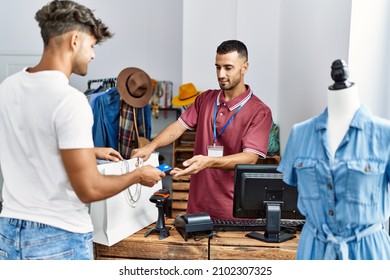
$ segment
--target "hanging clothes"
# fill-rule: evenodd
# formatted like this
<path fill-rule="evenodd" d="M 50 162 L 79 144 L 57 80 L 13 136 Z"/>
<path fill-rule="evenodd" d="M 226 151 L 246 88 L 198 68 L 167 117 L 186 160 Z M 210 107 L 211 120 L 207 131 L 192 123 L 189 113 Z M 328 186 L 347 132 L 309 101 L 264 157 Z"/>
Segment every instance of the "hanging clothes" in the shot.
<path fill-rule="evenodd" d="M 93 107 L 94 124 L 92 129 L 94 144 L 97 147 L 110 147 L 118 151 L 118 142 L 119 120 L 120 96 L 118 90 L 114 87 L 97 96 L 95 99 Z"/>
<path fill-rule="evenodd" d="M 84 92 L 92 109 L 94 118 L 94 123 L 92 131 L 94 143 L 95 147 L 110 147 L 118 151 L 124 159 L 130 159 L 132 150 L 137 147 L 137 138 L 134 127 L 134 120 L 133 107 L 125 102 L 121 97 L 116 85 L 116 78 L 107 78 L 88 81 L 88 89 Z M 139 136 L 147 138 L 150 142 L 152 129 L 151 120 L 151 107 L 148 103 L 144 108 L 135 108 L 137 113 L 137 125 Z M 95 83 L 95 87 L 91 86 Z"/>
<path fill-rule="evenodd" d="M 118 151 L 124 159 L 129 159 L 131 156 L 131 151 L 135 146 L 136 138 L 135 140 L 134 122 L 134 118 L 132 106 L 128 105 L 122 98 L 120 101 L 120 115 L 119 126 L 118 147 Z"/>
<path fill-rule="evenodd" d="M 122 98 L 120 101 L 119 134 L 118 139 L 118 151 L 124 159 L 129 159 L 131 156 L 131 151 L 135 148 L 137 148 L 137 138 L 135 129 L 133 107 L 125 102 Z M 151 141 L 151 108 L 149 104 L 142 108 L 136 108 L 137 120 L 137 125 L 139 136 L 144 137 Z"/>
<path fill-rule="evenodd" d="M 102 79 L 99 79 L 89 80 L 87 84 L 88 84 L 88 87 L 86 91 L 85 92 L 86 95 L 92 92 L 96 92 L 96 88 L 94 88 L 93 89 L 92 84 L 97 83 L 99 83 L 99 87 L 98 90 L 100 91 L 101 88 L 108 89 L 114 87 L 116 87 L 116 84 L 117 78 L 106 78 Z"/>
<path fill-rule="evenodd" d="M 150 104 L 149 104 L 142 108 L 137 108 L 137 122 L 139 125 L 138 129 L 139 129 L 140 136 L 145 137 L 150 141 L 152 140 L 151 137 L 152 126 L 151 123 L 151 108 Z"/>
<path fill-rule="evenodd" d="M 92 109 L 94 118 L 94 124 L 92 129 L 93 139 L 95 147 L 110 147 L 117 150 L 118 146 L 119 115 L 119 102 L 120 98 L 119 93 L 116 87 L 116 78 L 105 78 L 103 79 L 88 80 L 88 89 L 84 92 Z"/>

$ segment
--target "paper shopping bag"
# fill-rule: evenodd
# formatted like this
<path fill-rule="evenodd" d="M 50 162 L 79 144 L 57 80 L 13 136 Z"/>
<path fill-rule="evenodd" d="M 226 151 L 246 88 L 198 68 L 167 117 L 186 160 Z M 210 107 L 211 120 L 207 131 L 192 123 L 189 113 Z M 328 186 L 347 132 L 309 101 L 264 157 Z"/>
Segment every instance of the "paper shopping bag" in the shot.
<path fill-rule="evenodd" d="M 158 210 L 149 200 L 153 193 L 162 188 L 162 184 L 160 180 L 157 184 L 150 188 L 137 184 L 131 186 L 127 189 L 112 197 L 104 200 L 91 203 L 90 212 L 94 229 L 94 242 L 105 245 L 110 246 L 120 241 L 147 226 L 153 223 L 157 220 Z M 131 171 L 135 169 L 136 158 L 119 162 L 98 165 L 99 173 L 107 175 L 120 175 Z M 149 159 L 142 165 L 151 165 L 155 166 L 159 165 L 158 158 L 158 153 L 153 153 Z"/>

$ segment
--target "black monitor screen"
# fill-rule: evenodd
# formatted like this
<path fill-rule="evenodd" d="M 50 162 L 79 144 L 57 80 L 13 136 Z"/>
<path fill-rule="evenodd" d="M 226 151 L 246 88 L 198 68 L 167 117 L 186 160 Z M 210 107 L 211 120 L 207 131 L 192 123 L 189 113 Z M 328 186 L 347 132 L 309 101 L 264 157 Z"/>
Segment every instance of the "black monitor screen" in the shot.
<path fill-rule="evenodd" d="M 233 212 L 233 216 L 237 218 L 266 218 L 266 206 L 268 202 L 273 202 L 280 203 L 281 207 L 281 219 L 304 219 L 297 207 L 297 201 L 298 193 L 296 187 L 288 185 L 283 182 L 283 174 L 277 171 L 277 165 L 242 164 L 238 164 L 235 169 L 234 199 Z"/>

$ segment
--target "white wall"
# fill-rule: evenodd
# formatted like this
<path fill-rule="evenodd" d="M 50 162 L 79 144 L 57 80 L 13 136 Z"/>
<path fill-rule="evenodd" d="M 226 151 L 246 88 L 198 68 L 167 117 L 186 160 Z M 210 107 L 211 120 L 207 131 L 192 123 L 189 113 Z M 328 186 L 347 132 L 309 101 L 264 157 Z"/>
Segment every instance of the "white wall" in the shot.
<path fill-rule="evenodd" d="M 95 79 L 109 77 L 116 77 L 122 69 L 130 66 L 142 68 L 153 78 L 160 80 L 169 80 L 177 84 L 181 83 L 182 23 L 182 0 L 176 0 L 161 1 L 157 0 L 118 0 L 110 1 L 78 0 L 78 2 L 94 10 L 96 15 L 103 20 L 115 34 L 113 38 L 96 47 L 96 59 L 90 64 L 88 76 L 83 77 L 72 75 L 71 84 L 81 90 L 85 90 L 89 79 Z M 34 18 L 36 11 L 50 0 L 14 0 L 12 1 L 0 1 L 0 9 L 2 13 L 0 20 L 0 33 L 3 37 L 0 42 L 0 53 L 42 53 L 42 40 L 40 36 L 38 25 Z"/>
<path fill-rule="evenodd" d="M 218 87 L 214 66 L 216 48 L 223 40 L 236 38 L 245 42 L 248 47 L 250 67 L 246 79 L 256 94 L 270 106 L 275 120 L 281 127 L 281 143 L 282 151 L 292 125 L 320 113 L 326 108 L 326 89 L 332 82 L 330 75 L 330 64 L 339 57 L 349 61 L 351 80 L 359 84 L 363 102 L 368 104 L 375 113 L 390 118 L 387 108 L 389 84 L 387 76 L 389 72 L 388 54 L 389 40 L 389 4 L 387 0 L 315 0 L 275 0 L 271 1 L 263 0 L 116 0 L 112 1 L 78 0 L 83 4 L 95 10 L 96 14 L 116 33 L 115 37 L 96 48 L 97 58 L 91 63 L 87 77 L 72 76 L 71 83 L 81 90 L 85 89 L 88 80 L 116 76 L 124 67 L 133 66 L 144 68 L 154 79 L 174 81 L 174 96 L 180 84 L 192 81 L 200 90 Z M 33 17 L 35 12 L 49 0 L 15 0 L 0 2 L 0 10 L 4 12 L 0 18 L 0 54 L 11 52 L 40 54 L 42 45 L 38 27 Z"/>
<path fill-rule="evenodd" d="M 326 97 L 327 87 L 333 83 L 330 75 L 332 62 L 339 58 L 347 60 L 348 54 L 351 0 L 340 1 L 336 0 L 317 1 L 307 0 L 282 1 L 280 20 L 281 24 L 280 37 L 279 78 L 278 82 L 279 88 L 278 110 L 280 123 L 281 144 L 282 152 L 286 143 L 288 135 L 293 124 L 300 122 L 323 112 L 326 106 Z"/>
<path fill-rule="evenodd" d="M 182 59 L 183 63 L 182 74 L 183 83 L 193 82 L 196 87 L 201 90 L 205 90 L 218 87 L 215 69 L 215 55 L 217 46 L 224 40 L 236 37 L 236 4 L 237 0 L 216 0 L 212 1 L 206 0 L 183 0 L 183 55 Z"/>
<path fill-rule="evenodd" d="M 114 38 L 95 48 L 97 58 L 90 64 L 87 76 L 83 77 L 72 75 L 70 81 L 72 85 L 82 91 L 86 90 L 88 80 L 117 76 L 121 70 L 127 67 L 138 67 L 144 70 L 153 78 L 159 80 L 168 80 L 174 82 L 174 90 L 176 94 L 178 86 L 182 81 L 182 19 L 183 5 L 181 0 L 168 0 L 164 1 L 158 0 L 115 0 L 111 1 L 95 0 L 76 0 L 81 4 L 85 5 L 95 11 L 96 16 L 103 20 L 115 34 Z M 15 0 L 9 1 L 1 0 L 0 5 L 1 16 L 0 21 L 0 82 L 8 75 L 25 66 L 33 66 L 39 61 L 43 46 L 38 25 L 34 18 L 36 11 L 50 0 Z M 2 178 L 0 175 L 0 201 L 1 199 Z"/>
<path fill-rule="evenodd" d="M 215 66 L 216 49 L 221 42 L 230 39 L 237 39 L 242 41 L 247 45 L 249 56 L 249 71 L 245 78 L 245 82 L 250 85 L 255 94 L 265 102 L 271 109 L 276 120 L 278 115 L 277 100 L 277 90 L 279 31 L 279 21 L 280 1 L 254 0 L 184 0 L 183 19 L 183 63 L 182 76 L 183 82 L 193 82 L 198 89 L 203 90 L 211 88 L 218 88 Z"/>
<path fill-rule="evenodd" d="M 278 111 L 281 130 L 281 142 L 282 152 L 292 125 L 321 113 L 327 105 L 326 95 L 327 87 L 333 83 L 330 76 L 330 66 L 333 61 L 340 58 L 346 60 L 349 66 L 350 76 L 349 80 L 358 85 L 362 103 L 370 107 L 373 113 L 380 116 L 390 118 L 388 107 L 390 99 L 388 95 L 390 88 L 389 75 L 390 19 L 390 2 L 383 0 L 374 1 L 364 0 L 348 0 L 343 1 L 335 0 L 318 1 L 304 0 L 295 0 L 293 1 L 282 1 L 280 41 L 280 63 Z"/>
<path fill-rule="evenodd" d="M 351 34 L 349 57 L 350 80 L 355 82 L 358 86 L 361 99 L 363 103 L 370 107 L 373 113 L 386 118 L 390 118 L 390 110 L 388 109 L 390 100 L 388 93 L 390 89 L 390 35 L 390 2 L 387 0 L 365 1 L 354 0 L 352 5 Z"/>

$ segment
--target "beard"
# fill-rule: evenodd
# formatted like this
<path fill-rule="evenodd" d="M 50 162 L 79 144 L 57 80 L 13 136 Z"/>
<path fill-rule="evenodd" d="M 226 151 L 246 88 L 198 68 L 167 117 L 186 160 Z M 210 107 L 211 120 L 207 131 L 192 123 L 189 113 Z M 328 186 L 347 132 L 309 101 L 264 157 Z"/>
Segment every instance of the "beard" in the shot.
<path fill-rule="evenodd" d="M 240 79 L 233 79 L 230 83 L 230 80 L 228 79 L 224 80 L 218 80 L 220 88 L 223 90 L 229 90 L 233 89 L 240 83 Z"/>

